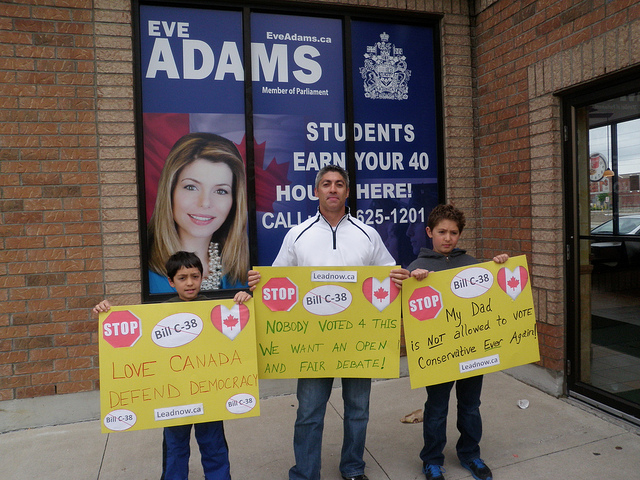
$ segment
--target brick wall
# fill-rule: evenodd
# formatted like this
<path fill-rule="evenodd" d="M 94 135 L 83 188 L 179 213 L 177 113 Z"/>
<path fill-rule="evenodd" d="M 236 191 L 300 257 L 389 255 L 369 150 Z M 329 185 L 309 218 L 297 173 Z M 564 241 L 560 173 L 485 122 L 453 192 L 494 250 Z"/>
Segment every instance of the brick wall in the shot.
<path fill-rule="evenodd" d="M 487 258 L 499 251 L 526 253 L 530 264 L 540 339 L 542 366 L 562 372 L 565 355 L 564 240 L 560 100 L 554 93 L 567 88 L 640 63 L 640 4 L 634 1 L 609 1 L 605 0 L 525 1 L 500 0 L 478 2 L 475 51 L 477 91 L 477 158 L 479 165 L 480 204 L 482 228 L 479 243 L 479 256 Z"/>
<path fill-rule="evenodd" d="M 106 294 L 126 303 L 139 301 L 138 243 L 133 126 L 130 6 L 128 1 L 102 0 L 71 0 L 40 5 L 30 2 L 0 2 L 0 230 L 0 396 L 2 400 L 93 390 L 97 388 L 97 320 L 91 317 L 88 309 Z"/>
<path fill-rule="evenodd" d="M 51 0 L 46 7 L 27 0 L 0 1 L 0 231 L 0 399 L 4 400 L 98 389 L 96 320 L 88 309 L 105 296 L 118 305 L 140 302 L 139 244 L 133 100 L 133 78 L 130 0 Z M 534 209 L 528 189 L 543 188 L 545 178 L 533 176 L 530 165 L 545 161 L 551 138 L 544 137 L 544 118 L 548 108 L 557 114 L 557 105 L 543 100 L 521 106 L 531 90 L 517 91 L 512 101 L 519 99 L 505 139 L 500 131 L 488 133 L 486 114 L 497 116 L 493 98 L 487 91 L 489 66 L 477 69 L 484 72 L 479 84 L 480 120 L 474 125 L 472 97 L 474 90 L 469 0 L 345 0 L 325 3 L 374 7 L 443 14 L 441 29 L 447 198 L 467 212 L 469 223 L 461 246 L 486 259 L 496 250 L 537 253 L 527 221 Z M 499 239 L 493 225 L 483 225 L 483 221 L 512 219 L 506 212 L 485 208 L 502 190 L 484 181 L 490 172 L 496 173 L 518 199 L 518 205 L 510 205 L 508 212 L 520 217 L 516 226 L 501 222 L 500 235 L 517 235 L 511 243 Z M 547 311 L 554 313 L 553 322 L 562 318 L 560 290 L 543 268 L 547 257 L 535 257 L 537 296 L 545 298 L 542 321 L 551 325 Z M 541 151 L 528 154 L 527 131 L 530 111 L 540 116 L 541 139 L 533 145 Z M 488 27 L 479 31 L 478 51 L 489 64 L 492 36 Z M 491 150 L 495 141 L 517 146 L 517 155 L 506 152 L 494 169 Z M 493 23 L 492 13 L 508 2 L 483 0 L 480 20 Z M 553 214 L 545 214 L 548 220 L 543 244 L 555 248 Z M 510 171 L 513 157 L 528 162 L 524 170 Z M 479 203 L 478 188 L 487 196 L 487 203 Z M 526 68 L 520 83 L 529 81 L 530 68 Z M 535 173 L 554 171 L 555 164 Z M 538 283 L 549 276 L 551 285 Z M 475 150 L 474 133 L 480 133 Z M 528 177 L 538 184 L 527 185 Z M 553 161 L 560 162 L 556 151 Z"/>

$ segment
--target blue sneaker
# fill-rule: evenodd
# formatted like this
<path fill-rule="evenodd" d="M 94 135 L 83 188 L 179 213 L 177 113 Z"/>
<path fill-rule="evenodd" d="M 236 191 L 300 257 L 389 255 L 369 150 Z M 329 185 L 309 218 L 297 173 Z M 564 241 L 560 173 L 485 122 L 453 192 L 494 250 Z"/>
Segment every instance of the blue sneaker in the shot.
<path fill-rule="evenodd" d="M 426 480 L 444 480 L 443 474 L 445 471 L 443 467 L 439 465 L 432 464 L 424 465 L 423 472 L 426 476 Z"/>
<path fill-rule="evenodd" d="M 492 472 L 482 459 L 478 458 L 468 462 L 470 463 L 461 462 L 461 465 L 466 469 L 470 471 L 473 477 L 477 480 L 492 480 Z"/>

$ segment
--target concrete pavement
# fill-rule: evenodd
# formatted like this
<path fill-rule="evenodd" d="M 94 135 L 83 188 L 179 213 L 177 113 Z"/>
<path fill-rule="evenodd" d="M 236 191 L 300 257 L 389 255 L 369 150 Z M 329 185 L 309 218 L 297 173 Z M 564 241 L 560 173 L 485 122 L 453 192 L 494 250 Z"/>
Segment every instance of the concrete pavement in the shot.
<path fill-rule="evenodd" d="M 483 458 L 492 469 L 496 480 L 600 479 L 627 480 L 640 477 L 640 430 L 634 426 L 567 399 L 557 399 L 502 372 L 485 375 L 481 410 L 484 421 L 484 436 L 481 445 Z M 99 420 L 90 420 L 75 423 L 23 429 L 0 434 L 0 480 L 159 479 L 161 471 L 161 429 L 107 434 L 101 434 Z M 399 418 L 422 406 L 426 395 L 424 389 L 410 390 L 409 377 L 373 382 L 366 458 L 369 480 L 401 480 L 424 479 L 418 454 L 422 444 L 422 424 L 402 424 Z M 284 480 L 293 461 L 292 436 L 297 402 L 294 395 L 288 394 L 261 399 L 261 417 L 226 421 L 225 427 L 231 454 L 232 476 L 234 480 Z M 338 466 L 342 437 L 342 403 L 339 388 L 335 388 L 327 410 L 323 449 L 323 480 L 340 480 Z M 445 464 L 447 480 L 471 479 L 471 475 L 458 464 L 455 453 L 455 395 L 452 396 Z M 190 479 L 203 479 L 197 444 L 193 440 Z M 8 414 L 22 416 L 30 412 L 9 412 L 0 410 L 0 420 L 5 416 L 4 431 Z M 294 382 L 281 381 L 279 391 L 290 389 Z M 529 406 L 526 410 L 518 407 L 519 399 L 528 399 Z M 43 417 L 54 412 L 38 412 Z"/>

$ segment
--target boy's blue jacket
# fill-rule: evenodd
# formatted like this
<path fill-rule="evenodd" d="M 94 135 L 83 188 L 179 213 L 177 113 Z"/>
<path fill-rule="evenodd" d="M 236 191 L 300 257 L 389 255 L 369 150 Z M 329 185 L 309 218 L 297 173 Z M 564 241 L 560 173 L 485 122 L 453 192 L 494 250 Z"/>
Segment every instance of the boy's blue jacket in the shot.
<path fill-rule="evenodd" d="M 439 271 L 448 269 L 473 265 L 479 263 L 474 257 L 466 254 L 466 250 L 456 248 L 447 256 L 436 252 L 426 247 L 422 247 L 418 256 L 407 268 L 410 271 L 420 268 L 430 271 Z"/>

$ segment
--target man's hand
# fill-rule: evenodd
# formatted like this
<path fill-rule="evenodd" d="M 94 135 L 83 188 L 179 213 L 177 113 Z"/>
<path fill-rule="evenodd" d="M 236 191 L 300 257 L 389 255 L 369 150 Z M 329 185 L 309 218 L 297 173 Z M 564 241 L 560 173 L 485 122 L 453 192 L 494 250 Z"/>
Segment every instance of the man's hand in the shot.
<path fill-rule="evenodd" d="M 391 270 L 390 275 L 391 280 L 395 283 L 398 288 L 402 288 L 402 282 L 409 277 L 409 271 L 405 269 L 401 268 L 399 269 L 395 269 Z"/>
<path fill-rule="evenodd" d="M 248 285 L 250 289 L 250 291 L 254 291 L 257 286 L 258 283 L 260 282 L 261 276 L 260 272 L 254 270 L 250 270 L 248 273 Z"/>

